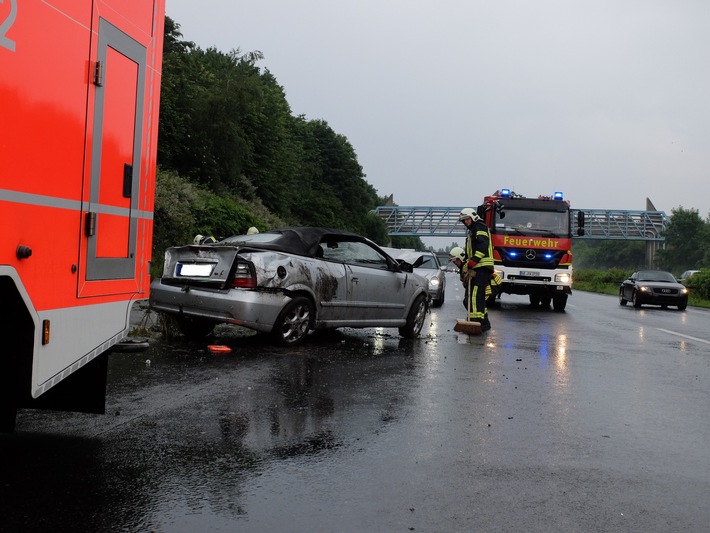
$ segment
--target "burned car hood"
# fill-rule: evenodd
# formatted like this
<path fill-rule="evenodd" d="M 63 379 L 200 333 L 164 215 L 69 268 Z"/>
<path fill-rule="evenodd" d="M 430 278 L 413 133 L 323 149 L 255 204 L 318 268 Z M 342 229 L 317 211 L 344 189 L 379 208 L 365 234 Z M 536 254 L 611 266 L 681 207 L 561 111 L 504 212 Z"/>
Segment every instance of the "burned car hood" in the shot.
<path fill-rule="evenodd" d="M 382 249 L 400 263 L 404 262 L 409 264 L 414 268 L 418 268 L 422 263 L 425 256 L 429 254 L 429 252 L 425 252 L 392 248 L 387 247 Z"/>

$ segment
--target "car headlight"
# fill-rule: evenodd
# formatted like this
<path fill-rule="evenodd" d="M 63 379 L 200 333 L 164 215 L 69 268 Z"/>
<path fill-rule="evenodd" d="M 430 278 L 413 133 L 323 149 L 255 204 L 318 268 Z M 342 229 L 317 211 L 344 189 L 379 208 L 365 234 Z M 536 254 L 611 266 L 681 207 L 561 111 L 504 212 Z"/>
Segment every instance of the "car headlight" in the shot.
<path fill-rule="evenodd" d="M 640 290 L 642 292 L 648 292 L 649 290 L 650 289 L 646 286 L 638 286 L 638 290 Z"/>
<path fill-rule="evenodd" d="M 440 281 L 438 278 L 432 278 L 429 282 L 430 286 L 435 287 L 436 287 L 439 285 Z"/>
<path fill-rule="evenodd" d="M 685 287 L 680 291 L 681 295 L 687 295 L 689 291 L 687 287 L 686 289 Z"/>

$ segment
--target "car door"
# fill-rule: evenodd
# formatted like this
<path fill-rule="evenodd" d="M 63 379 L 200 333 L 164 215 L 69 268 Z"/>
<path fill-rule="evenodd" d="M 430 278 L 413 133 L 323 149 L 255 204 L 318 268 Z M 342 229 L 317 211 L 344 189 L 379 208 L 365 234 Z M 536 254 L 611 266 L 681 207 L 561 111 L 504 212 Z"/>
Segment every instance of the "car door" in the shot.
<path fill-rule="evenodd" d="M 399 271 L 392 262 L 375 248 L 364 242 L 344 240 L 327 242 L 324 246 L 324 258 L 333 261 L 339 261 L 344 265 L 346 276 L 345 286 L 347 291 L 347 299 L 345 319 L 351 322 L 362 324 L 384 325 L 389 321 L 402 319 L 405 315 L 414 282 L 410 274 Z"/>

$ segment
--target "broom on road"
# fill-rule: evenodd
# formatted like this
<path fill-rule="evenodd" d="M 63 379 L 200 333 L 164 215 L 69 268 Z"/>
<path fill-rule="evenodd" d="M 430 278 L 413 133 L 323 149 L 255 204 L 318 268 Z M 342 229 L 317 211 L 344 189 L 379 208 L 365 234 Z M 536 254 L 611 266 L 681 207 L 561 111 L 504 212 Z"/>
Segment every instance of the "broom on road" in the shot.
<path fill-rule="evenodd" d="M 482 334 L 482 331 L 480 322 L 465 320 L 457 320 L 457 321 L 454 327 L 454 331 L 471 335 L 475 335 Z M 468 312 L 467 317 L 470 317 L 471 301 L 472 296 L 471 289 L 471 277 L 468 277 L 467 304 L 467 308 Z"/>

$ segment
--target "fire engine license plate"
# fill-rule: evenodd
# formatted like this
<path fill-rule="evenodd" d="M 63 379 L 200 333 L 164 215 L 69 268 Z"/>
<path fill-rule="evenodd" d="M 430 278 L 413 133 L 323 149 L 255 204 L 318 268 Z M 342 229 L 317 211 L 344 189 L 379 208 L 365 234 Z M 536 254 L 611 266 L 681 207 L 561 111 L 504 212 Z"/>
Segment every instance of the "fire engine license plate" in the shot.
<path fill-rule="evenodd" d="M 178 276 L 208 277 L 212 274 L 213 264 L 178 264 L 177 273 Z"/>
<path fill-rule="evenodd" d="M 537 271 L 520 271 L 520 276 L 531 277 L 539 277 L 540 275 L 541 274 Z"/>

